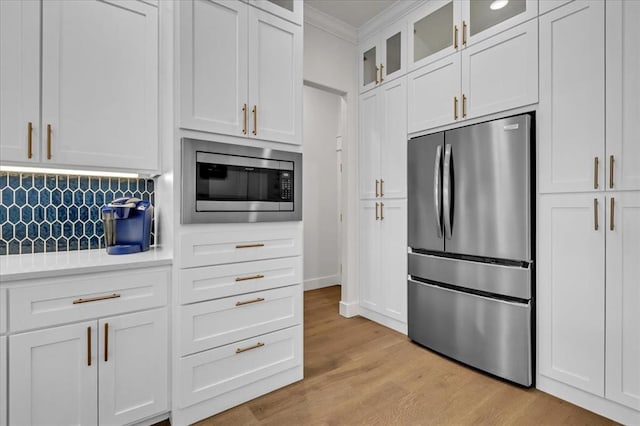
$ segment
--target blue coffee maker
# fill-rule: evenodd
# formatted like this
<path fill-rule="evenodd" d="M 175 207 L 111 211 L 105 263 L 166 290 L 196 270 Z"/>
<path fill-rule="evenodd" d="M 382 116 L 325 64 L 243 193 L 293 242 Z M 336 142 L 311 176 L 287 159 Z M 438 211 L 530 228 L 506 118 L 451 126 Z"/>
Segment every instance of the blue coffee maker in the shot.
<path fill-rule="evenodd" d="M 133 198 L 125 197 L 114 200 L 101 208 L 101 214 L 102 218 L 107 252 L 114 255 L 135 253 L 149 250 L 151 231 L 151 224 L 153 216 L 153 207 L 149 201 Z"/>

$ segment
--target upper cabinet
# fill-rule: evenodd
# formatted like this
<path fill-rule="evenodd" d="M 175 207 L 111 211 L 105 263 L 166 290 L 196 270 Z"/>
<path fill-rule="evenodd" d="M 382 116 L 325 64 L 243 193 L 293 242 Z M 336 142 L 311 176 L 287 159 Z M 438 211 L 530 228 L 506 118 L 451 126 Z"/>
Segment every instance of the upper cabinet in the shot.
<path fill-rule="evenodd" d="M 158 12 L 155 6 L 135 1 L 96 1 L 74 2 L 53 0 L 41 2 L 0 1 L 1 34 L 0 53 L 2 94 L 0 102 L 0 153 L 4 162 L 49 166 L 89 167 L 143 171 L 158 171 Z"/>
<path fill-rule="evenodd" d="M 294 144 L 301 144 L 302 100 L 302 28 L 268 13 L 241 2 L 230 2 L 207 0 L 180 1 L 181 113 L 180 127 L 187 129 Z"/>
<path fill-rule="evenodd" d="M 408 27 L 409 33 L 409 71 L 422 67 L 510 28 L 537 16 L 537 0 L 438 0 L 427 2 L 410 15 Z"/>
<path fill-rule="evenodd" d="M 405 74 L 406 70 L 406 46 L 407 46 L 405 29 L 406 25 L 405 21 L 401 21 L 387 28 L 367 42 L 361 44 L 359 59 L 360 91 L 361 93 Z"/>
<path fill-rule="evenodd" d="M 261 9 L 271 13 L 282 18 L 290 21 L 298 25 L 302 25 L 303 21 L 303 0 L 250 0 L 250 3 Z"/>

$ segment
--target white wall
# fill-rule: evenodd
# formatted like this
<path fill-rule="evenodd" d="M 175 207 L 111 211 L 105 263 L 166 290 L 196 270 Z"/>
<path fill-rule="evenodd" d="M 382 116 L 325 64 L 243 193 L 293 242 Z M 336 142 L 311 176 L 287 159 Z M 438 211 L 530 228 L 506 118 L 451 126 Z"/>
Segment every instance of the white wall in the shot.
<path fill-rule="evenodd" d="M 357 159 L 358 155 L 357 142 L 358 105 L 357 80 L 357 49 L 355 29 L 305 5 L 304 38 L 304 78 L 306 82 L 332 89 L 343 94 L 343 121 L 345 125 L 340 131 L 343 143 L 342 206 L 343 220 L 342 247 L 344 247 L 342 259 L 342 298 L 340 306 L 340 313 L 345 316 L 353 316 L 358 314 L 358 245 L 358 216 Z"/>
<path fill-rule="evenodd" d="M 303 200 L 304 238 L 304 290 L 319 288 L 339 283 L 339 266 L 340 258 L 338 236 L 338 191 L 336 141 L 339 129 L 341 97 L 337 94 L 311 87 L 304 86 L 303 117 L 304 153 L 303 184 L 305 190 Z"/>

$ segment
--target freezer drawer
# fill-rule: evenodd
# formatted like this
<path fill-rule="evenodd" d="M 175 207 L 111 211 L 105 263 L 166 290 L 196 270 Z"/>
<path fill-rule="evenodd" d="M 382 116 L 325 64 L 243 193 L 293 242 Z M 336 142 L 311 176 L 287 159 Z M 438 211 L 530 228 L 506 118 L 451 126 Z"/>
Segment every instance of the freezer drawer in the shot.
<path fill-rule="evenodd" d="M 532 385 L 531 317 L 531 304 L 512 303 L 483 297 L 409 280 L 408 285 L 408 335 L 410 339 L 438 352 L 477 368 L 525 386 Z"/>
<path fill-rule="evenodd" d="M 410 253 L 408 263 L 408 273 L 413 277 L 419 277 L 429 281 L 469 288 L 475 290 L 527 300 L 531 298 L 531 268 L 526 268 L 477 262 L 415 253 Z"/>

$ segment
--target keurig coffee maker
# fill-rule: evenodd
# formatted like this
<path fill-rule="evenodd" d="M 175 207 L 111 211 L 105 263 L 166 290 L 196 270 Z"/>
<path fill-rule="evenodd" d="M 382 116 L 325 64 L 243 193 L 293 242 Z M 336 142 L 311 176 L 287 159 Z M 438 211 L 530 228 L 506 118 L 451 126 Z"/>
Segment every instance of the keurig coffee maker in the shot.
<path fill-rule="evenodd" d="M 137 198 L 131 198 L 125 197 L 114 200 L 101 208 L 106 248 L 109 254 L 127 254 L 140 252 L 148 250 L 150 245 L 151 225 L 153 215 L 153 207 L 149 201 L 141 200 Z"/>

